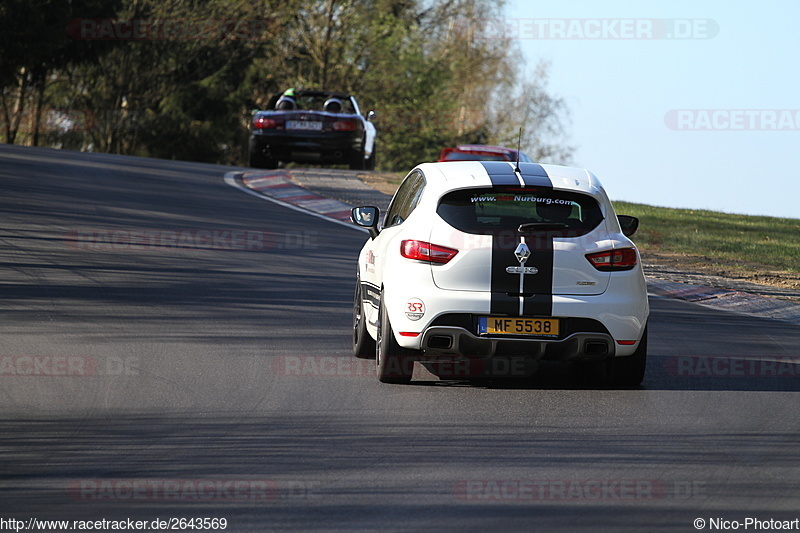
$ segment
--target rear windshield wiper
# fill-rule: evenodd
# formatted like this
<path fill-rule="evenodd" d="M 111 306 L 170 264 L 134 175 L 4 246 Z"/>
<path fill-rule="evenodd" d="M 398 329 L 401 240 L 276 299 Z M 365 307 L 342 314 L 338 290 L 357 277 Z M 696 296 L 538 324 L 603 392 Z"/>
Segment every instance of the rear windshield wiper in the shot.
<path fill-rule="evenodd" d="M 528 233 L 544 231 L 554 231 L 567 229 L 568 225 L 564 223 L 548 222 L 533 222 L 529 223 L 521 224 L 518 229 L 518 233 Z"/>

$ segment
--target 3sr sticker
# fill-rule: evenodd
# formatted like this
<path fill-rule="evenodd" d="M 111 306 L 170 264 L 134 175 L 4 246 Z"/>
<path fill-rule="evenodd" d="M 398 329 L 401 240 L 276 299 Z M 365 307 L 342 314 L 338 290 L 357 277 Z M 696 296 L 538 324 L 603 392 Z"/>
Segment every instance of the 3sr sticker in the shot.
<path fill-rule="evenodd" d="M 407 301 L 405 313 L 408 319 L 413 321 L 420 320 L 425 313 L 425 306 L 423 301 L 417 298 L 412 298 Z"/>

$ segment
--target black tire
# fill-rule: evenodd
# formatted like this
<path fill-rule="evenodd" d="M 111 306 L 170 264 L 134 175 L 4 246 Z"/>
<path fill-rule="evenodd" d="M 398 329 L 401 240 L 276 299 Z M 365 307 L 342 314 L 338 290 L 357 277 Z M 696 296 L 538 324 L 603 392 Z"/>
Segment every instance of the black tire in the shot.
<path fill-rule="evenodd" d="M 251 142 L 249 148 L 249 154 L 248 163 L 251 168 L 275 169 L 278 165 L 278 161 L 273 158 L 269 158 L 263 155 L 263 153 L 257 142 Z"/>
<path fill-rule="evenodd" d="M 363 359 L 374 359 L 376 355 L 376 345 L 375 340 L 371 337 L 366 328 L 366 318 L 363 312 L 361 288 L 360 278 L 357 277 L 354 297 L 353 314 L 353 352 L 355 357 Z"/>
<path fill-rule="evenodd" d="M 250 151 L 248 161 L 248 166 L 252 168 L 263 168 L 264 163 L 263 160 L 263 156 L 256 152 Z"/>
<path fill-rule="evenodd" d="M 364 157 L 365 153 L 361 151 L 352 155 L 349 165 L 350 170 L 364 170 L 366 166 L 366 161 Z"/>
<path fill-rule="evenodd" d="M 412 378 L 415 357 L 418 352 L 398 346 L 382 298 L 381 299 L 378 322 L 378 337 L 376 341 L 376 370 L 379 381 L 386 383 L 394 383 L 401 384 L 410 382 Z"/>
<path fill-rule="evenodd" d="M 277 169 L 279 164 L 279 163 L 276 159 L 270 158 L 264 158 L 264 164 L 263 168 L 268 169 Z"/>
<path fill-rule="evenodd" d="M 377 145 L 373 145 L 373 149 L 371 154 L 370 157 L 367 159 L 364 170 L 369 170 L 371 171 L 375 169 L 376 159 L 376 153 Z"/>
<path fill-rule="evenodd" d="M 632 356 L 614 358 L 613 375 L 613 381 L 614 386 L 633 387 L 640 385 L 644 378 L 646 368 L 647 348 L 647 327 L 646 327 L 639 345 Z"/>

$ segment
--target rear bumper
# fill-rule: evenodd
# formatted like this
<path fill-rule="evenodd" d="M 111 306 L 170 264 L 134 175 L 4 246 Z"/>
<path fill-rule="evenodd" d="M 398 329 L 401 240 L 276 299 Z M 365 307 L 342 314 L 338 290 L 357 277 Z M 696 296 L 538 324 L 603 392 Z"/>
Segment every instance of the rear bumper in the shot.
<path fill-rule="evenodd" d="M 434 359 L 444 356 L 459 356 L 485 358 L 500 356 L 521 356 L 536 361 L 542 360 L 555 361 L 594 361 L 607 359 L 615 356 L 615 343 L 610 335 L 603 333 L 574 333 L 562 339 L 545 339 L 505 338 L 476 336 L 465 328 L 448 326 L 433 326 L 426 329 L 422 336 L 421 347 L 424 351 L 425 357 Z"/>
<path fill-rule="evenodd" d="M 480 335 L 477 328 L 477 317 L 497 314 L 491 311 L 491 293 L 475 291 L 456 291 L 440 289 L 433 284 L 429 269 L 418 268 L 409 262 L 401 272 L 391 274 L 390 279 L 402 279 L 403 283 L 384 286 L 384 295 L 393 328 L 396 332 L 415 333 L 419 335 L 396 335 L 397 343 L 407 348 L 441 353 L 444 349 L 433 346 L 426 340 L 431 337 L 430 330 L 441 327 L 462 329 L 453 331 L 454 345 L 470 347 L 449 350 L 462 355 L 476 355 L 495 356 L 514 350 L 545 360 L 591 359 L 595 357 L 594 352 L 587 353 L 581 342 L 594 339 L 604 339 L 608 344 L 608 357 L 624 357 L 634 354 L 648 319 L 649 309 L 645 282 L 641 271 L 621 272 L 612 276 L 607 290 L 601 295 L 584 296 L 574 295 L 552 295 L 552 317 L 561 320 L 562 336 L 556 339 L 537 337 L 533 338 L 503 337 Z M 406 302 L 413 298 L 423 301 L 425 306 L 424 317 L 409 317 L 405 311 Z"/>
<path fill-rule="evenodd" d="M 425 352 L 417 359 L 431 371 L 442 378 L 470 378 L 497 377 L 518 378 L 531 376 L 539 366 L 540 362 L 551 361 L 571 361 L 583 363 L 604 361 L 614 357 L 614 342 L 610 335 L 599 333 L 577 333 L 559 340 L 506 339 L 479 337 L 460 327 L 433 326 L 427 329 L 421 342 Z"/>
<path fill-rule="evenodd" d="M 408 320 L 405 313 L 391 313 L 410 297 L 419 297 L 419 292 L 409 293 L 390 299 L 389 314 L 396 332 L 419 332 L 419 336 L 397 336 L 398 343 L 407 348 L 423 350 L 432 354 L 444 354 L 489 357 L 511 353 L 542 360 L 586 360 L 628 356 L 633 354 L 638 346 L 638 341 L 641 337 L 649 314 L 646 293 L 638 296 L 620 294 L 616 297 L 610 293 L 594 297 L 554 297 L 552 318 L 560 320 L 562 333 L 558 338 L 485 335 L 478 331 L 477 323 L 480 316 L 492 315 L 488 299 L 479 293 L 449 293 L 449 299 L 425 298 L 426 316 L 432 317 L 426 322 Z M 442 339 L 435 339 L 436 335 L 452 337 L 450 346 Z M 606 345 L 606 351 L 594 344 L 595 340 Z M 592 343 L 587 349 L 586 342 Z"/>
<path fill-rule="evenodd" d="M 362 153 L 363 147 L 363 132 L 327 132 L 318 134 L 300 133 L 254 133 L 250 136 L 250 152 L 260 152 L 263 156 L 283 161 L 312 162 L 341 162 L 345 163 L 351 158 Z"/>

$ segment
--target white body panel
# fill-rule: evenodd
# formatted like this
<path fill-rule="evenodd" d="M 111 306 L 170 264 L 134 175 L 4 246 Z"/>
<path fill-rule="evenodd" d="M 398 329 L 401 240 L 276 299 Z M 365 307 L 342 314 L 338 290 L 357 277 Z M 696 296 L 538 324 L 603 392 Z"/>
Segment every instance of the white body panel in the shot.
<path fill-rule="evenodd" d="M 374 125 L 371 121 L 364 119 L 365 135 L 365 145 L 364 143 L 365 159 L 372 155 L 375 147 L 376 135 L 377 134 L 376 129 Z"/>
<path fill-rule="evenodd" d="M 491 264 L 492 244 L 492 237 L 487 235 L 479 235 L 460 232 L 451 227 L 437 215 L 434 220 L 429 238 L 430 242 L 458 249 L 460 253 L 447 264 L 431 268 L 434 282 L 438 288 L 449 290 L 484 291 L 491 291 L 491 272 L 486 266 Z M 606 290 L 611 273 L 598 271 L 585 259 L 584 254 L 614 248 L 614 242 L 608 238 L 608 233 L 605 227 L 601 225 L 589 234 L 574 239 L 558 238 L 554 239 L 552 294 L 563 295 L 591 295 L 601 294 Z M 533 239 L 527 239 L 528 245 L 534 248 Z M 535 260 L 525 264 L 536 268 Z M 511 239 L 511 235 L 500 237 Z M 510 263 L 506 266 L 519 266 Z"/>
<path fill-rule="evenodd" d="M 487 315 L 492 312 L 491 271 L 492 237 L 461 232 L 448 224 L 436 212 L 439 200 L 446 193 L 455 189 L 492 187 L 492 180 L 480 162 L 447 162 L 416 167 L 425 175 L 425 186 L 416 207 L 402 224 L 382 229 L 377 237 L 366 242 L 359 256 L 359 273 L 361 281 L 372 286 L 374 291 L 382 294 L 397 343 L 405 348 L 420 349 L 425 330 L 438 318 L 452 314 Z M 600 323 L 614 341 L 612 348 L 614 356 L 621 357 L 633 354 L 645 329 L 649 312 L 646 286 L 640 259 L 634 268 L 626 271 L 602 272 L 594 268 L 585 256 L 590 253 L 635 247 L 623 234 L 611 203 L 596 177 L 582 169 L 541 165 L 548 175 L 554 189 L 590 195 L 598 201 L 604 217 L 601 223 L 587 234 L 577 238 L 553 238 L 553 279 L 551 295 L 552 318 L 587 319 Z M 434 264 L 405 258 L 400 255 L 400 242 L 407 239 L 425 241 L 459 250 L 456 256 L 446 264 Z M 366 299 L 363 304 L 369 334 L 376 339 L 377 301 Z M 408 312 L 409 300 L 424 302 L 424 312 L 421 317 Z M 633 344 L 621 344 L 617 341 L 638 341 Z"/>

